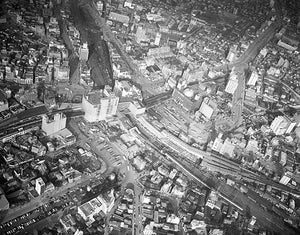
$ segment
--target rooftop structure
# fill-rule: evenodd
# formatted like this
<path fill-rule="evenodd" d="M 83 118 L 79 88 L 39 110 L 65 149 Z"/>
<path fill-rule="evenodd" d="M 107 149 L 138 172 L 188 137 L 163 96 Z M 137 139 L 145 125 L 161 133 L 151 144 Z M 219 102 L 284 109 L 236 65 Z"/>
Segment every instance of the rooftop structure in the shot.
<path fill-rule="evenodd" d="M 199 110 L 207 119 L 210 119 L 213 114 L 214 111 L 213 108 L 206 103 L 204 102 L 202 102 L 202 103 Z"/>
<path fill-rule="evenodd" d="M 48 135 L 46 136 L 50 136 L 63 129 L 66 127 L 66 116 L 62 113 L 57 113 L 52 116 L 44 115 L 42 121 L 42 130 Z"/>
<path fill-rule="evenodd" d="M 87 43 L 82 43 L 84 44 L 80 46 L 79 54 L 80 60 L 85 61 L 89 60 L 88 59 L 89 54 L 88 47 Z"/>
<path fill-rule="evenodd" d="M 226 92 L 230 94 L 234 94 L 234 93 L 238 86 L 238 80 L 237 75 L 234 70 L 235 69 L 233 69 L 230 75 L 230 77 L 225 89 L 225 93 Z"/>
<path fill-rule="evenodd" d="M 129 17 L 126 15 L 121 14 L 114 12 L 110 12 L 109 17 L 110 20 L 116 21 L 121 23 L 128 24 L 129 22 Z"/>
<path fill-rule="evenodd" d="M 62 145 L 64 146 L 74 144 L 76 142 L 76 138 L 69 129 L 65 128 L 61 130 L 58 130 L 60 131 L 54 133 L 54 136 L 61 141 Z"/>
<path fill-rule="evenodd" d="M 115 198 L 114 197 L 111 192 L 109 199 L 108 197 L 106 199 L 101 196 L 94 198 L 78 207 L 78 212 L 82 217 L 85 220 L 89 222 L 93 222 L 94 220 L 93 216 L 97 214 L 103 212 L 101 213 L 107 214 L 111 209 L 114 203 Z"/>
<path fill-rule="evenodd" d="M 282 135 L 286 133 L 289 133 L 295 128 L 296 124 L 297 123 L 292 123 L 289 119 L 283 116 L 279 116 L 275 118 L 271 124 L 270 129 L 277 135 Z"/>
<path fill-rule="evenodd" d="M 42 178 L 37 178 L 36 180 L 35 189 L 40 196 L 43 192 L 44 192 L 46 187 L 45 183 Z"/>

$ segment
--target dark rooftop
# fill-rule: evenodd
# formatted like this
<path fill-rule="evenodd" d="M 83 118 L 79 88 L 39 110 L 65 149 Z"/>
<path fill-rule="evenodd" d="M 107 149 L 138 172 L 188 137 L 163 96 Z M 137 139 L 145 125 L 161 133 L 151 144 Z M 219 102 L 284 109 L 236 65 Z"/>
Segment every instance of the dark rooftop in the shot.
<path fill-rule="evenodd" d="M 41 106 L 36 107 L 29 109 L 28 109 L 16 115 L 20 120 L 28 118 L 33 117 L 40 115 L 45 114 L 48 112 L 47 108 L 43 105 Z"/>

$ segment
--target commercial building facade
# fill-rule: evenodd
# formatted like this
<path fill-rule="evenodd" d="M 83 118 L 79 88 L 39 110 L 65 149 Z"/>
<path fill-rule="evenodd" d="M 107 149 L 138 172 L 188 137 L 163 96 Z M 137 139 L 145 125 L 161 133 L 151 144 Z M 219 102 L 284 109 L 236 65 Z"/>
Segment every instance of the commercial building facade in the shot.
<path fill-rule="evenodd" d="M 84 117 L 86 121 L 91 122 L 95 122 L 104 120 L 108 120 L 116 114 L 119 101 L 119 97 L 117 97 L 113 91 L 108 87 L 105 87 L 105 89 L 91 92 L 83 96 L 82 102 L 82 106 L 85 113 Z"/>

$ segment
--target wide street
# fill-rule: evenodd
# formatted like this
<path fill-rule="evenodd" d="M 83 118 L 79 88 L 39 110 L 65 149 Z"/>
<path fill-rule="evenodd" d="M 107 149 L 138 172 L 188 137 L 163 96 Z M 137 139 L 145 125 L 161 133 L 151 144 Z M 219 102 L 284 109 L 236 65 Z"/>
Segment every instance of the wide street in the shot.
<path fill-rule="evenodd" d="M 243 55 L 231 63 L 215 68 L 216 70 L 223 69 L 231 69 L 235 67 L 239 74 L 238 79 L 238 86 L 236 90 L 233 95 L 232 102 L 232 112 L 234 124 L 235 127 L 239 126 L 242 122 L 242 114 L 244 105 L 245 87 L 245 70 L 248 66 L 248 63 L 252 61 L 256 57 L 259 52 L 273 37 L 277 29 L 281 24 L 278 22 L 273 22 L 268 28 L 259 35 L 253 43 L 249 45 L 248 49 L 243 53 Z"/>
<path fill-rule="evenodd" d="M 235 61 L 234 62 L 229 64 L 228 66 L 231 68 L 237 66 L 239 66 L 243 64 L 247 64 L 255 58 L 259 52 L 273 37 L 276 31 L 281 24 L 282 23 L 277 22 L 273 22 L 262 34 L 258 36 L 256 40 L 251 44 L 250 44 L 248 48 L 241 57 L 240 57 Z"/>
<path fill-rule="evenodd" d="M 132 235 L 142 235 L 143 228 L 142 221 L 142 213 L 141 215 L 142 209 L 141 211 L 142 205 L 142 201 L 143 186 L 138 182 L 139 176 L 140 175 L 132 166 L 127 159 L 126 159 L 120 169 L 120 173 L 124 175 L 124 178 L 122 182 L 122 188 L 125 187 L 130 184 L 134 186 L 134 209 L 132 221 Z"/>
<path fill-rule="evenodd" d="M 133 185 L 134 187 L 134 211 L 132 215 L 132 234 L 141 235 L 142 235 L 143 228 L 142 223 L 141 207 L 142 202 L 141 201 L 143 189 L 139 182 L 138 181 L 139 175 L 127 160 L 125 160 L 121 166 L 120 169 L 119 173 L 125 177 L 122 180 L 121 187 L 121 191 L 118 198 L 116 199 L 114 207 L 111 210 L 108 214 L 106 220 L 105 235 L 108 235 L 110 231 L 109 225 L 109 221 L 114 212 L 117 208 L 121 200 L 128 185 Z"/>
<path fill-rule="evenodd" d="M 238 86 L 236 90 L 233 95 L 232 100 L 232 107 L 231 109 L 233 117 L 234 127 L 240 126 L 241 125 L 243 120 L 242 115 L 244 103 L 245 83 L 245 72 L 244 67 L 240 66 L 238 67 L 236 67 L 238 75 Z"/>
<path fill-rule="evenodd" d="M 134 208 L 132 224 L 132 235 L 141 235 L 143 234 L 143 230 L 142 217 L 143 219 L 142 212 L 142 201 L 143 189 L 137 180 L 139 175 L 135 174 L 134 175 L 133 181 L 131 181 L 134 185 L 134 191 L 135 195 L 134 202 Z M 135 172 L 134 171 L 131 166 L 131 172 Z"/>

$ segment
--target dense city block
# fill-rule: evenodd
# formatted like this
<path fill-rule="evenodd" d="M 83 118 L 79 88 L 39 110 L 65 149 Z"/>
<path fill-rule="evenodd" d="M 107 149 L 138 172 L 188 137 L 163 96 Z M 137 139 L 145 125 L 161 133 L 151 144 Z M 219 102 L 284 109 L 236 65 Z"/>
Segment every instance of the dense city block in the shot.
<path fill-rule="evenodd" d="M 0 19 L 0 235 L 88 234 L 177 235 L 287 235 L 300 234 L 300 1 L 296 0 L 1 0 Z"/>

